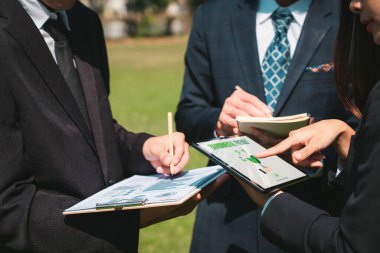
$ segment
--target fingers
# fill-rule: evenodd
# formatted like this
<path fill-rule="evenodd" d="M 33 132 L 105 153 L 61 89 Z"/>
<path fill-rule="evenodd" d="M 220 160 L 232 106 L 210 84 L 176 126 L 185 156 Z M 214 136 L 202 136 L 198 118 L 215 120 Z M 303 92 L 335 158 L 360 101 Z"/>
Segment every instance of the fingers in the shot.
<path fill-rule="evenodd" d="M 158 173 L 167 174 L 171 174 L 170 167 L 172 160 L 174 165 L 174 169 L 173 173 L 176 174 L 182 171 L 185 166 L 188 162 L 190 157 L 189 150 L 189 144 L 185 142 L 185 137 L 183 133 L 175 132 L 173 135 L 173 152 L 174 150 L 173 158 L 170 156 L 169 149 L 169 145 L 168 136 L 152 137 L 153 139 L 150 145 L 150 152 L 151 156 L 148 159 L 155 168 Z"/>
<path fill-rule="evenodd" d="M 183 170 L 185 166 L 189 161 L 190 157 L 189 148 L 189 144 L 185 143 L 185 146 L 183 150 L 182 155 L 179 159 L 179 161 L 178 163 L 174 163 L 175 167 L 175 173 L 177 173 Z M 178 157 L 181 155 L 179 154 L 177 154 L 177 150 L 175 148 L 175 156 Z"/>
<path fill-rule="evenodd" d="M 240 89 L 241 90 L 237 90 L 232 94 L 231 98 L 232 97 L 236 96 L 240 100 L 246 104 L 248 104 L 252 106 L 251 108 L 257 108 L 255 109 L 259 111 L 255 111 L 261 114 L 257 115 L 251 114 L 251 116 L 264 116 L 271 115 L 272 113 L 271 109 L 263 102 L 255 96 Z M 248 108 L 247 108 L 248 110 L 250 109 Z"/>
<path fill-rule="evenodd" d="M 248 116 L 265 117 L 269 114 L 271 114 L 270 108 L 256 97 L 246 92 L 236 90 L 231 96 L 226 99 L 225 103 L 227 112 L 235 115 Z"/>
<path fill-rule="evenodd" d="M 256 140 L 262 145 L 267 148 L 272 147 L 275 145 L 276 145 L 282 141 L 282 139 L 280 139 L 273 137 L 269 134 L 266 132 L 256 128 L 252 127 L 251 126 L 250 131 L 251 137 Z"/>
<path fill-rule="evenodd" d="M 247 116 L 266 117 L 271 114 L 270 108 L 256 97 L 240 89 L 235 91 L 231 96 L 226 99 L 224 105 L 220 114 L 218 122 L 216 127 L 216 131 L 218 135 L 235 135 L 240 134 L 237 127 L 236 116 Z"/>
<path fill-rule="evenodd" d="M 271 156 L 276 155 L 283 153 L 288 150 L 294 145 L 294 141 L 293 138 L 289 137 L 273 147 L 259 153 L 255 155 L 258 158 L 263 158 Z"/>
<path fill-rule="evenodd" d="M 174 174 L 181 172 L 184 167 L 188 162 L 190 157 L 189 152 L 189 147 L 188 143 L 185 142 L 185 137 L 183 133 L 175 132 L 173 135 L 173 141 L 174 151 L 173 158 L 174 170 Z M 167 154 L 164 165 L 170 167 L 170 163 L 172 162 L 171 156 Z M 170 172 L 170 168 L 168 168 L 169 170 Z"/>
<path fill-rule="evenodd" d="M 299 166 L 303 167 L 314 168 L 319 168 L 323 167 L 323 165 L 322 160 L 326 157 L 321 153 L 315 153 L 306 159 L 301 161 L 296 160 L 294 161 L 293 159 L 293 163 L 294 163 Z"/>
<path fill-rule="evenodd" d="M 232 131 L 233 131 L 233 135 L 236 136 L 240 136 L 241 135 L 241 131 L 240 133 L 239 128 L 233 128 Z"/>
<path fill-rule="evenodd" d="M 220 116 L 218 121 L 219 121 L 221 125 L 220 128 L 224 129 L 227 128 L 237 128 L 236 115 L 235 113 L 234 115 L 223 112 L 222 112 Z"/>
<path fill-rule="evenodd" d="M 299 150 L 293 152 L 292 156 L 295 163 L 306 159 L 313 155 L 315 153 L 320 151 L 319 145 L 318 147 L 315 142 L 311 141 L 306 145 L 306 146 Z"/>
<path fill-rule="evenodd" d="M 310 161 L 306 164 L 302 166 L 305 167 L 315 168 L 316 169 L 321 168 L 323 167 L 323 163 L 320 161 Z"/>

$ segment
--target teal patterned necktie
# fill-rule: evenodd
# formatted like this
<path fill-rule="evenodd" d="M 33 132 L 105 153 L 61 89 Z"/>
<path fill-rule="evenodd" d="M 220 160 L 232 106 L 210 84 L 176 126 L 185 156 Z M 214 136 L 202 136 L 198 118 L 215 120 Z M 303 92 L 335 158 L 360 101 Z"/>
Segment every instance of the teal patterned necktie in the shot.
<path fill-rule="evenodd" d="M 288 30 L 293 18 L 289 10 L 281 7 L 274 12 L 271 17 L 275 24 L 276 30 L 275 35 L 265 54 L 262 66 L 262 70 L 266 100 L 267 105 L 274 111 L 289 67 L 291 58 L 290 57 L 290 48 L 287 36 Z"/>

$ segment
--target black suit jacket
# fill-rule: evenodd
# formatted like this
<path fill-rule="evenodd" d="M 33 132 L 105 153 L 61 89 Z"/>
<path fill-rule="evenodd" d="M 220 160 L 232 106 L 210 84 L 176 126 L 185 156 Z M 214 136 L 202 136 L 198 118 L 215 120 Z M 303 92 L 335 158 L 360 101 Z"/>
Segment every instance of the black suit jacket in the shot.
<path fill-rule="evenodd" d="M 237 84 L 245 90 L 258 97 L 261 101 L 265 101 L 263 82 L 257 47 L 257 41 L 260 37 L 255 31 L 257 0 L 209 0 L 198 9 L 193 21 L 193 27 L 188 44 L 185 60 L 186 67 L 182 92 L 175 117 L 178 130 L 184 132 L 189 141 L 193 142 L 211 139 L 220 113 L 226 98 L 232 94 Z M 338 23 L 338 0 L 314 0 L 309 10 L 275 111 L 273 116 L 282 116 L 306 112 L 310 113 L 317 121 L 329 118 L 337 118 L 346 121 L 352 120 L 352 115 L 345 110 L 337 96 L 333 72 L 316 73 L 306 72 L 307 67 L 333 62 L 333 55 Z M 257 222 L 259 212 L 236 182 L 232 179 L 199 206 L 193 235 L 192 252 L 240 252 L 273 252 L 277 251 L 261 238 Z M 328 192 L 328 173 L 326 169 L 323 176 L 287 189 L 301 198 L 325 208 L 332 206 L 338 210 L 340 205 L 326 201 L 322 193 Z M 336 154 L 331 150 L 326 152 L 325 167 L 336 169 Z"/>
<path fill-rule="evenodd" d="M 149 134 L 134 134 L 124 129 L 113 120 L 108 99 L 109 75 L 105 43 L 100 22 L 97 15 L 78 2 L 68 13 L 71 30 L 71 45 L 83 88 L 92 129 L 88 128 L 61 73 L 40 33 L 27 13 L 17 1 L 0 0 L 0 162 L 0 252 L 136 252 L 138 243 L 139 211 L 97 214 L 63 217 L 62 211 L 81 200 L 114 183 L 133 174 L 152 173 L 153 169 L 142 155 L 142 147 Z"/>
<path fill-rule="evenodd" d="M 331 216 L 325 212 L 307 204 L 288 194 L 282 194 L 273 199 L 263 215 L 262 224 L 263 233 L 275 243 L 294 252 L 333 253 L 372 253 L 379 252 L 380 246 L 380 217 L 379 213 L 380 207 L 379 187 L 380 181 L 379 159 L 380 153 L 380 82 L 373 89 L 369 97 L 362 121 L 355 136 L 351 141 L 350 149 L 348 157 L 348 167 L 345 173 L 345 196 L 346 202 L 340 218 Z"/>

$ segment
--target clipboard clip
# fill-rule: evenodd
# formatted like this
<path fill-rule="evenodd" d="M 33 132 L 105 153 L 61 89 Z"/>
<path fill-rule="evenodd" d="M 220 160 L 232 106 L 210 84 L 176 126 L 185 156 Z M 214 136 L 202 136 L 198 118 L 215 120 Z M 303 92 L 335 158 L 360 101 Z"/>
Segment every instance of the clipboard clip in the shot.
<path fill-rule="evenodd" d="M 138 198 L 129 199 L 121 198 L 117 199 L 113 199 L 110 201 L 103 203 L 97 203 L 96 206 L 96 210 L 104 209 L 108 209 L 121 210 L 125 207 L 140 206 L 144 205 L 145 204 L 147 199 L 144 197 L 136 197 Z"/>

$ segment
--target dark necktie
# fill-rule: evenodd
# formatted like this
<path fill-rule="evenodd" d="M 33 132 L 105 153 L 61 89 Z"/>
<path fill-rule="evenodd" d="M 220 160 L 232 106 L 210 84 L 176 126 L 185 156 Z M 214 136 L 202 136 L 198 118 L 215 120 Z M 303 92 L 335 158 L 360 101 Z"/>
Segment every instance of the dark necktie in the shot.
<path fill-rule="evenodd" d="M 293 18 L 290 12 L 287 8 L 282 8 L 280 7 L 273 13 L 271 17 L 275 25 L 276 30 L 275 35 L 271 43 L 266 52 L 262 65 L 262 70 L 264 82 L 265 93 L 267 105 L 274 111 L 275 110 L 282 87 L 285 80 L 290 63 L 290 48 L 287 36 L 288 30 Z"/>
<path fill-rule="evenodd" d="M 74 65 L 72 50 L 71 50 L 69 38 L 69 32 L 64 24 L 60 14 L 57 14 L 58 18 L 57 20 L 50 19 L 45 23 L 43 27 L 46 32 L 48 32 L 55 42 L 55 54 L 58 66 L 73 96 L 88 127 L 90 128 L 89 118 L 85 101 L 83 93 L 82 86 L 78 73 Z"/>

